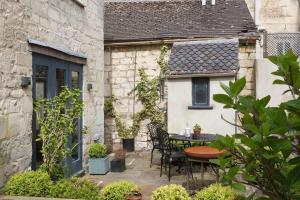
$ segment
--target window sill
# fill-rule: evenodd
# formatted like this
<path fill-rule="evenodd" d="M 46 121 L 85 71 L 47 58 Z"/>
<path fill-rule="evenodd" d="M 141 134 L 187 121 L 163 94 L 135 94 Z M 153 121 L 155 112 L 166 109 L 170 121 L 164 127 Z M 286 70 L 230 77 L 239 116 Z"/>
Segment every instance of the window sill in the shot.
<path fill-rule="evenodd" d="M 191 110 L 209 110 L 213 109 L 213 106 L 208 106 L 210 105 L 206 106 L 188 106 L 188 109 Z"/>

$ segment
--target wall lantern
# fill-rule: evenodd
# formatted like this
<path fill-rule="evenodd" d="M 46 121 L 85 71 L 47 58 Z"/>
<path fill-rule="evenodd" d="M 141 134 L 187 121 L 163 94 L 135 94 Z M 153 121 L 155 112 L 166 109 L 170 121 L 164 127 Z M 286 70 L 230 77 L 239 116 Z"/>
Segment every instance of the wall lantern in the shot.
<path fill-rule="evenodd" d="M 93 84 L 89 83 L 88 82 L 87 87 L 88 91 L 91 91 L 93 88 Z"/>
<path fill-rule="evenodd" d="M 21 87 L 24 88 L 28 87 L 31 83 L 31 78 L 29 77 L 23 77 L 25 76 L 21 77 Z"/>

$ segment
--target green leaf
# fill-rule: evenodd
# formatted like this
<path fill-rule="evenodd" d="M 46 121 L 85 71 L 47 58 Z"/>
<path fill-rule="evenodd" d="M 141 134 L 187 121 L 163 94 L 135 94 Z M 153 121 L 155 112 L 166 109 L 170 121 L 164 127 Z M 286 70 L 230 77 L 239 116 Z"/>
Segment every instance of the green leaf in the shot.
<path fill-rule="evenodd" d="M 232 95 L 229 87 L 223 83 L 221 81 L 220 85 L 223 90 L 230 96 Z"/>
<path fill-rule="evenodd" d="M 293 157 L 290 161 L 289 159 L 289 163 L 293 165 L 298 164 L 300 164 L 300 157 L 299 156 L 294 158 Z"/>
<path fill-rule="evenodd" d="M 234 83 L 230 86 L 230 90 L 233 96 L 234 97 L 238 96 L 241 91 L 242 91 L 246 84 L 246 78 L 244 77 L 240 79 L 239 79 Z"/>
<path fill-rule="evenodd" d="M 237 166 L 233 166 L 235 167 L 231 167 L 228 172 L 227 175 L 229 179 L 230 177 L 230 181 L 231 180 L 236 176 L 239 171 L 239 167 Z"/>
<path fill-rule="evenodd" d="M 217 94 L 213 95 L 214 102 L 215 100 L 216 102 L 228 105 L 232 105 L 233 104 L 233 100 L 227 95 L 223 94 Z"/>
<path fill-rule="evenodd" d="M 242 184 L 238 183 L 235 183 L 231 184 L 232 188 L 236 190 L 241 192 L 245 192 L 246 191 L 246 187 Z"/>
<path fill-rule="evenodd" d="M 278 80 L 275 80 L 274 79 L 273 84 L 277 84 L 286 85 L 287 83 L 285 81 L 277 79 Z"/>

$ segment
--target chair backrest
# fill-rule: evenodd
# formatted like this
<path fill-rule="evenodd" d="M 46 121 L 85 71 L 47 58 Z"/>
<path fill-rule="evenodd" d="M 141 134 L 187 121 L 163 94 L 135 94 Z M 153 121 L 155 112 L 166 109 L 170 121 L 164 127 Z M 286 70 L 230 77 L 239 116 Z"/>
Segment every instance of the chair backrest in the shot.
<path fill-rule="evenodd" d="M 170 152 L 171 150 L 171 146 L 168 132 L 163 129 L 159 127 L 158 126 L 157 130 L 159 141 L 160 149 L 165 152 Z"/>
<path fill-rule="evenodd" d="M 154 141 L 154 140 L 158 141 L 158 137 L 157 130 L 159 126 L 157 124 L 150 122 L 152 123 L 147 124 L 147 126 L 150 136 L 151 140 Z"/>

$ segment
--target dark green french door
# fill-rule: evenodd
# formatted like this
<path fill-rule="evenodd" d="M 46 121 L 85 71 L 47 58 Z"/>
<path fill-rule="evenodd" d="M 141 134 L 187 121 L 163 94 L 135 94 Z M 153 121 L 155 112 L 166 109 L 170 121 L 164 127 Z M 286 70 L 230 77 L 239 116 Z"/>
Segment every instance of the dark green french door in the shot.
<path fill-rule="evenodd" d="M 32 76 L 33 84 L 33 100 L 40 98 L 50 98 L 55 96 L 59 93 L 63 86 L 67 86 L 70 88 L 78 88 L 82 91 L 82 65 L 74 63 L 61 60 L 51 57 L 34 53 L 33 54 L 33 78 Z M 65 169 L 68 175 L 77 175 L 83 172 L 82 161 L 82 120 L 80 119 L 77 123 L 76 131 L 70 136 L 68 144 L 69 148 L 75 147 L 72 152 L 71 156 L 65 159 L 66 163 L 67 169 Z M 33 114 L 32 127 L 33 131 L 32 138 L 32 168 L 35 169 L 42 163 L 41 147 L 41 143 L 35 140 L 38 138 L 39 130 L 39 126 L 37 122 L 35 113 Z"/>

